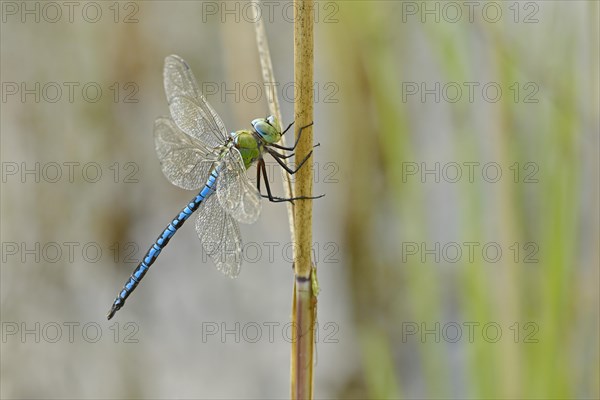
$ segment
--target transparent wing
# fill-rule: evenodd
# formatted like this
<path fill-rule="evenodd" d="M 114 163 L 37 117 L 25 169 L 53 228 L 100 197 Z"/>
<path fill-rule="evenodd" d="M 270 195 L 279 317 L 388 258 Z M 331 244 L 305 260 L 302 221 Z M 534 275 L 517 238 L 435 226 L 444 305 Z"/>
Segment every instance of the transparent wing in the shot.
<path fill-rule="evenodd" d="M 197 140 L 187 135 L 179 129 L 171 119 L 166 117 L 161 117 L 156 120 L 154 125 L 155 147 L 164 174 L 170 182 L 177 186 L 187 190 L 195 190 L 203 186 L 206 182 L 209 176 L 213 163 L 217 158 L 217 154 Z"/>
<path fill-rule="evenodd" d="M 220 205 L 216 196 L 212 195 L 205 200 L 200 207 L 196 221 L 196 230 L 201 241 L 205 252 L 211 257 L 219 270 L 228 276 L 235 277 L 239 274 L 241 268 L 242 252 L 242 243 L 241 236 L 238 224 Z"/>
<path fill-rule="evenodd" d="M 165 58 L 164 75 L 164 86 L 172 118 L 179 128 L 192 137 L 204 143 L 209 147 L 213 148 L 225 143 L 228 135 L 223 122 L 201 93 L 189 65 L 182 59 L 174 54 Z"/>
<path fill-rule="evenodd" d="M 236 148 L 231 147 L 223 156 L 222 163 L 217 184 L 217 196 L 222 207 L 228 213 L 236 220 L 243 223 L 252 223 L 256 221 L 260 214 L 261 210 L 261 197 L 257 189 L 248 179 L 242 157 Z"/>

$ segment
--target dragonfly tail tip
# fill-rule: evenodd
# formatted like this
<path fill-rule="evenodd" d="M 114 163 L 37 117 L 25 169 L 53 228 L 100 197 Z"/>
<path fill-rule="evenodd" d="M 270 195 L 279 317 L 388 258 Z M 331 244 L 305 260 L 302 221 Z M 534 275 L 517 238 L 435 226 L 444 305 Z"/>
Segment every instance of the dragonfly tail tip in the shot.
<path fill-rule="evenodd" d="M 113 305 L 107 315 L 107 319 L 109 320 L 113 318 L 113 317 L 116 313 L 118 310 L 118 308 Z"/>

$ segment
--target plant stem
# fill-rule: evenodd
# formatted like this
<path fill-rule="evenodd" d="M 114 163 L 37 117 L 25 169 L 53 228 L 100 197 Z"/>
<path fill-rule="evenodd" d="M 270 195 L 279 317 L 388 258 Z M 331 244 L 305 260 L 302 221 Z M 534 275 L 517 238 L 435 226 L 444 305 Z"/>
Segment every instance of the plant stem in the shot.
<path fill-rule="evenodd" d="M 256 21 L 255 28 L 256 38 L 263 79 L 265 85 L 270 115 L 274 115 L 283 124 L 276 88 L 276 82 L 265 29 L 263 21 L 256 13 L 258 8 L 260 8 L 260 1 L 254 0 L 255 6 L 251 8 L 253 15 L 253 20 Z M 295 243 L 294 206 L 291 202 L 286 202 L 288 215 L 288 220 L 290 231 L 291 243 Z M 281 169 L 284 191 L 284 197 L 288 198 L 293 197 L 293 188 L 289 174 L 283 169 Z M 282 136 L 280 144 L 287 147 L 286 140 L 286 136 Z M 289 165 L 288 159 L 283 160 L 286 165 Z"/>
<path fill-rule="evenodd" d="M 293 302 L 293 325 L 296 330 L 295 339 L 292 343 L 291 366 L 291 399 L 311 399 L 313 392 L 314 325 L 316 314 L 316 295 L 313 291 L 313 267 L 311 258 L 312 240 L 312 201 L 298 201 L 295 207 L 295 232 L 296 236 L 295 247 L 294 270 L 295 276 Z M 295 107 L 295 128 L 297 136 L 300 129 L 313 122 L 313 0 L 294 0 L 294 55 L 296 100 Z M 295 190 L 296 196 L 312 196 L 312 159 L 299 170 L 296 176 Z M 312 126 L 303 130 L 302 137 L 296 149 L 297 159 L 301 159 L 312 150 L 313 144 Z"/>
<path fill-rule="evenodd" d="M 314 329 L 316 317 L 316 275 L 311 260 L 312 238 L 312 201 L 300 201 L 293 204 L 288 202 L 288 216 L 294 253 L 294 270 L 295 274 L 292 309 L 292 325 L 295 329 L 291 358 L 291 399 L 311 399 L 313 392 L 313 379 Z M 313 121 L 313 0 L 295 0 L 294 51 L 295 81 L 298 92 L 295 107 L 295 131 L 297 136 L 300 129 Z M 264 24 L 261 18 L 254 17 L 257 43 L 263 78 L 266 87 L 271 89 L 267 96 L 270 113 L 282 121 L 278 98 L 274 88 L 275 79 Z M 282 169 L 285 197 L 293 197 L 295 192 L 305 196 L 310 196 L 312 192 L 312 163 L 310 159 L 300 170 L 296 176 L 296 190 L 292 187 L 290 176 Z M 311 126 L 303 130 L 303 136 L 296 149 L 297 159 L 312 150 L 313 137 Z M 254 14 L 260 5 L 260 1 L 254 0 L 256 7 L 251 7 Z M 285 146 L 285 137 L 281 139 Z"/>

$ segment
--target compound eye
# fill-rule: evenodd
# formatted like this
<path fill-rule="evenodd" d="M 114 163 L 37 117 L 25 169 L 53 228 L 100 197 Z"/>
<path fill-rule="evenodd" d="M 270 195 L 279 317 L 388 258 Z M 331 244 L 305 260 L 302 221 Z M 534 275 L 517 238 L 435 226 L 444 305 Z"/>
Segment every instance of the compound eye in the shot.
<path fill-rule="evenodd" d="M 278 120 L 275 116 L 271 115 L 269 116 L 268 116 L 266 120 L 268 124 L 275 128 L 279 133 L 280 130 L 280 125 Z"/>

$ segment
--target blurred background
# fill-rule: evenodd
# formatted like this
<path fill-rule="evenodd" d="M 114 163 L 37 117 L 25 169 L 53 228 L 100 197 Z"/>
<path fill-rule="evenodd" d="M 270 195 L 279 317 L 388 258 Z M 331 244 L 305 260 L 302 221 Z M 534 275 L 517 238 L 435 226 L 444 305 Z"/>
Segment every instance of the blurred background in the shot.
<path fill-rule="evenodd" d="M 314 248 L 320 283 L 315 398 L 599 398 L 599 198 L 598 3 L 594 1 L 484 2 L 320 1 L 315 3 L 315 118 L 314 191 L 327 197 L 314 202 Z M 2 2 L 1 45 L 1 220 L 1 398 L 284 398 L 289 396 L 290 326 L 292 285 L 291 250 L 285 205 L 265 203 L 258 223 L 241 227 L 245 243 L 243 273 L 234 281 L 221 275 L 203 253 L 192 222 L 182 228 L 116 318 L 107 322 L 104 315 L 148 246 L 194 194 L 174 187 L 163 176 L 153 147 L 153 119 L 168 112 L 162 84 L 163 58 L 176 53 L 188 61 L 206 95 L 231 131 L 249 127 L 251 119 L 267 115 L 266 89 L 261 79 L 250 3 L 229 1 L 51 2 Z M 274 1 L 262 5 L 285 123 L 293 120 L 293 23 L 291 3 Z M 270 160 L 272 188 L 281 196 L 280 173 Z"/>

